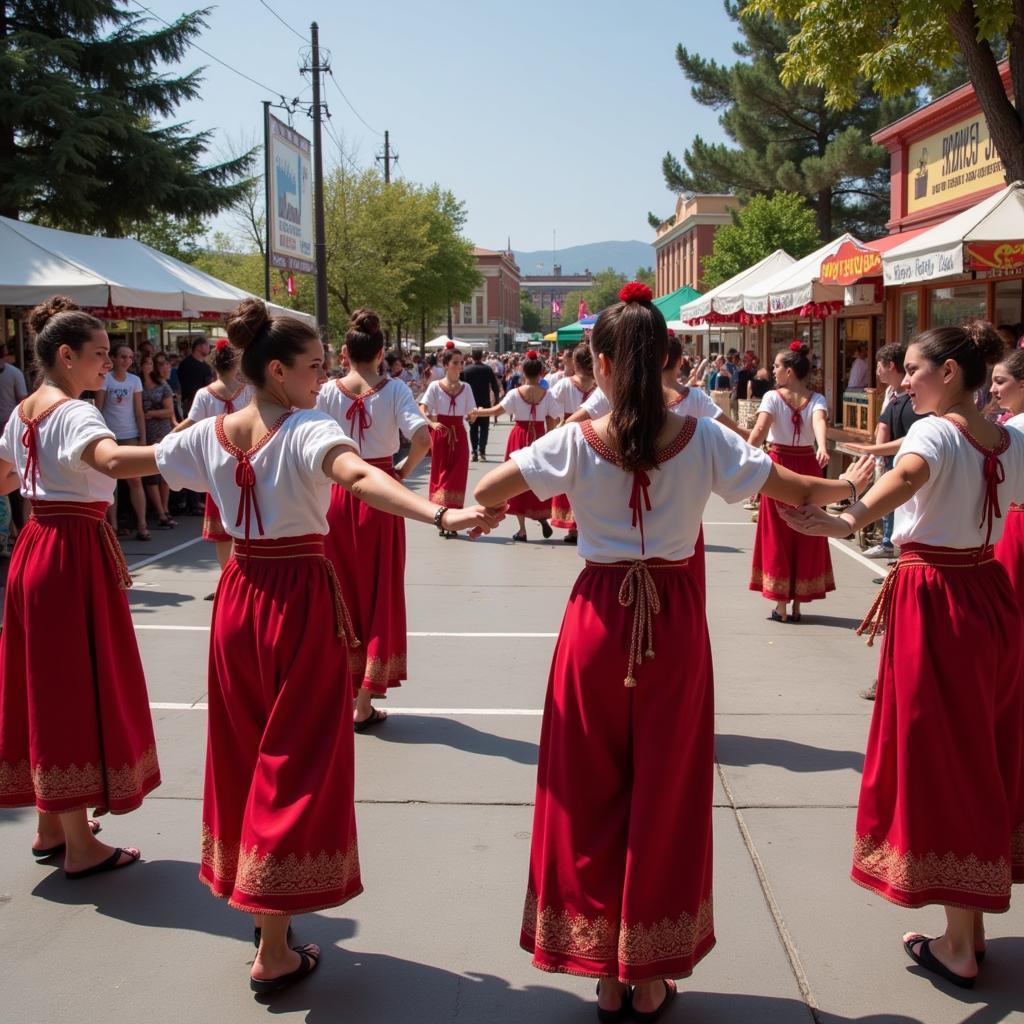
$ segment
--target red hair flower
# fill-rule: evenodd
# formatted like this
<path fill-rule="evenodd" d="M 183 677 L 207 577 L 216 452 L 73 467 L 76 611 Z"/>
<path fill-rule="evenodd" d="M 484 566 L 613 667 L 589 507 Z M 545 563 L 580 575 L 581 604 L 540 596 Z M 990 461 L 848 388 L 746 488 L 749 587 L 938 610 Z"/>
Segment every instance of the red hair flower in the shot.
<path fill-rule="evenodd" d="M 804 348 L 803 343 L 799 340 L 794 340 L 790 343 L 789 347 L 790 351 L 799 352 Z"/>
<path fill-rule="evenodd" d="M 535 360 L 539 358 L 537 350 L 529 349 L 526 354 L 526 358 Z"/>
<path fill-rule="evenodd" d="M 619 299 L 623 302 L 628 303 L 634 301 L 650 302 L 653 297 L 653 293 L 650 287 L 638 281 L 632 281 L 623 286 L 619 294 Z"/>
<path fill-rule="evenodd" d="M 450 350 L 455 348 L 455 341 L 450 340 L 445 343 L 445 349 Z"/>
<path fill-rule="evenodd" d="M 216 350 L 220 351 L 228 347 L 229 343 L 228 339 L 222 338 L 217 341 L 215 346 Z"/>

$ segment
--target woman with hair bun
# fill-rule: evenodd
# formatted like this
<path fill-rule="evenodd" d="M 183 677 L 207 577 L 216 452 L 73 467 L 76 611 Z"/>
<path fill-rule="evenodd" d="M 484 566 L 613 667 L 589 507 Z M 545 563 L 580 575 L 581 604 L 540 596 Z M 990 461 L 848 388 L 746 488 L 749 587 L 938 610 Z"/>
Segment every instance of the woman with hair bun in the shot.
<path fill-rule="evenodd" d="M 573 374 L 556 382 L 549 391 L 561 410 L 563 425 L 578 410 L 594 391 L 596 387 L 593 375 L 593 361 L 589 343 L 581 342 L 574 350 L 572 356 Z M 563 541 L 573 544 L 577 543 L 577 533 L 571 505 L 567 496 L 563 494 L 554 496 L 551 503 L 551 526 L 569 531 Z"/>
<path fill-rule="evenodd" d="M 200 879 L 235 908 L 255 915 L 258 949 L 250 977 L 252 990 L 267 994 L 302 979 L 316 967 L 320 951 L 316 945 L 288 946 L 290 916 L 339 905 L 361 892 L 353 797 L 352 688 L 345 684 L 349 652 L 361 646 L 325 546 L 332 484 L 340 485 L 374 508 L 444 528 L 487 532 L 502 516 L 477 507 L 459 512 L 436 506 L 358 456 L 355 443 L 331 417 L 315 409 L 324 379 L 324 347 L 315 329 L 293 317 L 269 314 L 263 301 L 247 298 L 227 318 L 228 339 L 241 351 L 241 370 L 254 389 L 254 399 L 243 409 L 203 420 L 188 430 L 170 435 L 157 449 L 157 465 L 172 485 L 212 493 L 234 547 L 217 589 L 210 634 L 208 739 Z"/>
<path fill-rule="evenodd" d="M 213 364 L 217 380 L 197 391 L 188 415 L 175 429 L 183 430 L 204 419 L 234 412 L 245 407 L 251 400 L 254 390 L 239 379 L 239 365 L 238 354 L 225 337 L 215 343 Z M 222 571 L 231 555 L 232 537 L 224 528 L 219 511 L 211 495 L 206 493 L 202 534 L 203 539 L 215 543 L 218 562 Z M 212 600 L 214 595 L 209 595 L 206 600 Z"/>
<path fill-rule="evenodd" d="M 358 733 L 385 720 L 386 714 L 372 707 L 371 698 L 386 698 L 388 689 L 399 686 L 407 677 L 406 605 L 404 587 L 406 542 L 403 518 L 371 507 L 340 485 L 334 485 L 328 516 L 327 552 L 335 568 L 361 644 L 349 653 L 349 669 L 355 691 L 354 727 Z M 403 379 L 377 372 L 385 343 L 378 316 L 372 309 L 357 309 L 351 316 L 344 347 L 350 368 L 346 377 L 327 381 L 320 390 L 317 407 L 335 420 L 356 441 L 363 460 L 400 481 L 405 480 L 430 449 L 430 431 Z M 403 434 L 410 440 L 410 451 L 396 467 L 392 462 Z"/>
<path fill-rule="evenodd" d="M 509 390 L 498 404 L 490 408 L 474 410 L 470 418 L 497 415 L 504 411 L 513 416 L 514 424 L 507 441 L 505 459 L 509 460 L 514 452 L 529 446 L 558 424 L 561 409 L 549 390 L 539 386 L 544 369 L 543 361 L 535 350 L 528 350 L 521 369 L 526 383 L 517 388 Z M 508 512 L 517 516 L 519 528 L 512 541 L 527 541 L 526 518 L 539 520 L 544 538 L 551 538 L 553 531 L 550 524 L 551 500 L 540 500 L 531 490 L 527 489 L 509 501 Z"/>
<path fill-rule="evenodd" d="M 990 392 L 997 406 L 1011 415 L 1002 422 L 1004 426 L 1024 432 L 1024 350 L 1012 349 L 993 367 Z M 1024 612 L 1024 505 L 1011 502 L 1007 509 L 1003 536 L 995 546 L 995 556 L 1006 569 L 1022 610 Z M 998 333 L 1003 336 L 1001 328 Z"/>
<path fill-rule="evenodd" d="M 476 405 L 471 388 L 460 378 L 464 365 L 464 358 L 452 342 L 448 342 L 442 357 L 443 377 L 431 381 L 419 403 L 431 431 L 431 464 L 429 486 L 430 500 L 452 508 L 462 508 L 465 502 L 470 456 L 469 439 L 465 424 L 467 418 Z M 454 537 L 457 531 L 441 529 L 440 536 L 447 538 Z"/>
<path fill-rule="evenodd" d="M 32 514 L 15 547 L 8 574 L 0 649 L 0 807 L 36 806 L 40 814 L 33 853 L 41 857 L 63 854 L 65 877 L 74 879 L 129 866 L 141 857 L 137 848 L 113 848 L 94 838 L 99 824 L 87 820 L 86 807 L 118 814 L 135 810 L 161 781 L 146 687 L 125 591 L 131 584 L 122 552 L 105 517 L 116 481 L 156 473 L 152 448 L 119 445 L 96 407 L 77 398 L 85 391 L 99 391 L 112 365 L 109 340 L 102 323 L 63 297 L 55 297 L 31 311 L 35 361 L 42 378 L 39 388 L 18 406 L 0 437 L 0 491 L 20 490 L 32 503 Z"/>
<path fill-rule="evenodd" d="M 1002 341 L 989 324 L 973 321 L 963 326 L 930 329 L 913 338 L 906 353 L 904 383 L 916 413 L 934 414 L 912 424 L 890 469 L 857 503 L 835 517 L 820 508 L 782 509 L 781 515 L 792 528 L 815 537 L 844 537 L 895 509 L 894 541 L 901 554 L 859 632 L 870 630 L 869 642 L 884 628 L 876 698 L 869 735 L 857 815 L 852 879 L 890 901 L 908 908 L 943 905 L 947 924 L 940 938 L 907 932 L 903 948 L 917 964 L 959 987 L 972 988 L 985 954 L 984 913 L 1008 910 L 1012 882 L 1024 883 L 1024 691 L 1022 651 L 1023 619 L 1006 571 L 991 549 L 1003 533 L 1007 503 L 1024 500 L 1024 435 L 986 421 L 973 400 L 989 366 L 1004 355 Z"/>
<path fill-rule="evenodd" d="M 872 459 L 860 460 L 847 480 L 828 481 L 794 475 L 710 420 L 668 414 L 660 376 L 666 359 L 667 328 L 647 286 L 633 282 L 598 319 L 591 338 L 596 382 L 613 400 L 610 415 L 550 432 L 485 476 L 476 489 L 477 500 L 498 505 L 531 488 L 540 498 L 566 492 L 576 514 L 579 554 L 587 562 L 570 595 L 552 660 L 542 727 L 528 888 L 519 942 L 539 969 L 597 977 L 599 1018 L 654 1020 L 676 995 L 673 979 L 687 977 L 715 943 L 712 907 L 712 805 L 714 770 L 714 722 L 712 664 L 702 589 L 686 567 L 694 548 L 704 507 L 712 491 L 735 503 L 757 489 L 792 504 L 836 501 L 870 480 Z"/>
<path fill-rule="evenodd" d="M 807 382 L 811 367 L 808 347 L 799 341 L 793 341 L 790 346 L 777 354 L 773 366 L 776 389 L 768 392 L 761 401 L 756 423 L 748 438 L 751 446 L 760 447 L 766 439 L 770 442 L 770 457 L 775 462 L 801 474 L 821 474 L 830 460 L 827 444 L 827 405 L 824 396 L 812 391 Z M 770 499 L 760 504 L 749 589 L 776 603 L 770 619 L 780 622 L 801 622 L 801 603 L 824 598 L 835 586 L 828 543 L 825 538 L 801 536 L 788 529 L 781 518 L 778 505 Z"/>

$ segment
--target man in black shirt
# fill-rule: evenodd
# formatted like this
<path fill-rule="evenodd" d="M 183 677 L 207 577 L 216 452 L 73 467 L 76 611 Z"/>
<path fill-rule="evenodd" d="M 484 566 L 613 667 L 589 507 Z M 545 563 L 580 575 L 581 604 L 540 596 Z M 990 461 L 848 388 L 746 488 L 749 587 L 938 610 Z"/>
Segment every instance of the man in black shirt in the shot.
<path fill-rule="evenodd" d="M 183 410 L 186 417 L 189 413 L 196 393 L 202 388 L 211 383 L 215 376 L 212 367 L 205 361 L 210 354 L 210 345 L 205 336 L 200 335 L 193 338 L 190 355 L 181 360 L 178 367 L 178 379 L 181 389 Z"/>
<path fill-rule="evenodd" d="M 483 362 L 483 350 L 475 347 L 471 352 L 472 362 L 463 370 L 461 377 L 470 386 L 477 406 L 486 408 L 498 403 L 502 396 L 499 382 L 491 367 Z M 470 424 L 470 435 L 473 461 L 486 461 L 486 450 L 490 421 L 489 417 L 479 417 Z"/>

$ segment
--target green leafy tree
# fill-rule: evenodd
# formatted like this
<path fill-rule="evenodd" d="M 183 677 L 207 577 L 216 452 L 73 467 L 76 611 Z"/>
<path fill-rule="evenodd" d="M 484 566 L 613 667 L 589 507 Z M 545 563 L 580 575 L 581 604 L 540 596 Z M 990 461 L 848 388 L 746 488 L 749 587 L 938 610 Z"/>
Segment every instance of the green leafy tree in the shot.
<path fill-rule="evenodd" d="M 712 253 L 703 260 L 703 279 L 708 288 L 714 287 L 781 248 L 798 260 L 822 244 L 813 211 L 808 208 L 800 196 L 789 193 L 778 193 L 771 197 L 755 196 L 740 210 L 733 212 L 733 223 L 720 227 L 716 233 Z"/>
<path fill-rule="evenodd" d="M 526 291 L 520 291 L 520 300 L 521 331 L 529 333 L 540 332 L 544 330 L 545 323 L 543 315 L 534 304 Z"/>
<path fill-rule="evenodd" d="M 1024 179 L 1024 4 L 1019 0 L 900 0 L 899 4 L 851 3 L 846 0 L 817 0 L 812 4 L 793 0 L 753 0 L 751 10 L 760 16 L 794 19 L 797 29 L 789 40 L 782 62 L 782 78 L 789 83 L 810 82 L 810 87 L 822 91 L 831 110 L 848 109 L 858 101 L 854 83 L 869 81 L 883 96 L 896 96 L 931 82 L 936 69 L 953 69 L 959 58 L 967 70 L 1009 180 Z M 1004 42 L 1008 49 L 1012 97 L 1006 95 L 996 61 Z"/>
<path fill-rule="evenodd" d="M 882 102 L 867 84 L 852 78 L 849 109 L 840 111 L 826 102 L 826 90 L 820 86 L 780 80 L 780 62 L 799 26 L 752 10 L 749 0 L 724 0 L 724 8 L 743 34 L 733 48 L 740 60 L 729 66 L 677 46 L 676 57 L 683 74 L 692 84 L 691 94 L 699 104 L 720 111 L 720 124 L 730 144 L 709 142 L 698 135 L 680 160 L 669 151 L 662 163 L 667 186 L 674 192 L 728 192 L 744 197 L 786 191 L 800 195 L 815 214 L 818 231 L 826 239 L 847 229 L 868 237 L 882 234 L 889 207 L 888 153 L 870 142 L 870 133 L 912 108 L 911 100 Z M 864 4 L 849 5 L 859 12 Z"/>
<path fill-rule="evenodd" d="M 656 275 L 653 267 L 638 267 L 634 275 L 633 279 L 648 286 L 654 290 L 656 285 Z"/>
<path fill-rule="evenodd" d="M 202 250 L 202 240 L 206 230 L 203 219 L 197 216 L 180 218 L 161 213 L 146 220 L 127 226 L 125 232 L 127 237 L 134 238 L 168 255 L 185 262 L 192 262 Z"/>
<path fill-rule="evenodd" d="M 161 64 L 180 62 L 205 25 L 206 9 L 182 15 L 170 26 L 147 31 L 145 17 L 116 0 L 10 0 L 0 5 L 0 214 L 15 218 L 22 216 L 56 226 L 118 236 L 157 215 L 183 219 L 213 215 L 234 202 L 252 165 L 253 152 L 216 164 L 202 164 L 212 136 L 210 132 L 190 133 L 186 124 L 153 125 L 156 118 L 170 118 L 180 102 L 199 96 L 199 70 L 176 76 L 160 73 Z"/>

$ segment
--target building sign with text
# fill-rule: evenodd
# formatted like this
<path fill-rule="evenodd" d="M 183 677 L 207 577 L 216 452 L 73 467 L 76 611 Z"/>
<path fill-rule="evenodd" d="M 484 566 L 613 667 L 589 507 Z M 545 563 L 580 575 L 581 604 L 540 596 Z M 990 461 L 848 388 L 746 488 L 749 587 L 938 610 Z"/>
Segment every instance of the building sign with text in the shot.
<path fill-rule="evenodd" d="M 1024 268 L 1024 241 L 1003 242 L 971 242 L 967 244 L 966 251 L 968 264 L 971 270 L 980 271 L 994 270 L 999 272 Z"/>
<path fill-rule="evenodd" d="M 1004 167 L 989 133 L 987 120 L 979 113 L 909 145 L 907 151 L 907 213 L 912 214 L 1004 184 Z"/>
<path fill-rule="evenodd" d="M 882 276 L 882 262 L 881 253 L 861 246 L 848 240 L 839 248 L 835 254 L 825 259 L 820 266 L 819 279 L 824 283 L 844 286 L 851 285 L 865 278 Z"/>
<path fill-rule="evenodd" d="M 266 125 L 269 258 L 271 266 L 302 273 L 314 273 L 314 223 L 312 193 L 311 143 L 268 112 Z"/>

